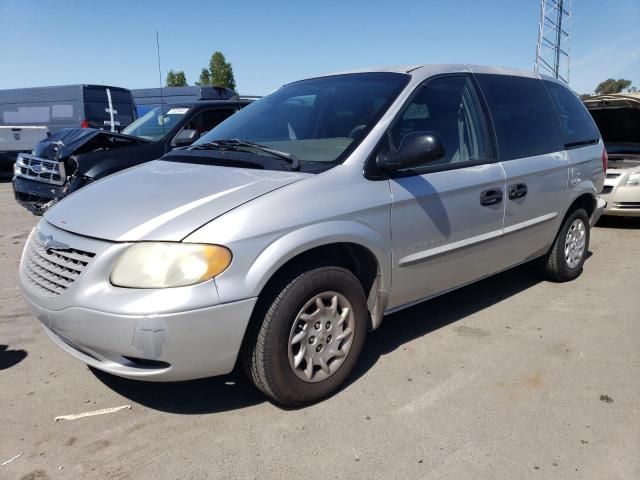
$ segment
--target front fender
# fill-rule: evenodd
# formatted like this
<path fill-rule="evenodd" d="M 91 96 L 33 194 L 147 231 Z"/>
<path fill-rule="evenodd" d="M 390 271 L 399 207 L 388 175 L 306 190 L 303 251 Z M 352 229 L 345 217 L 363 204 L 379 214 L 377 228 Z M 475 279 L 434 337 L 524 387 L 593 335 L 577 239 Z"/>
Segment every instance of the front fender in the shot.
<path fill-rule="evenodd" d="M 288 233 L 269 245 L 257 258 L 246 275 L 247 287 L 258 293 L 277 270 L 294 257 L 313 248 L 334 243 L 350 243 L 363 246 L 373 253 L 379 266 L 382 279 L 381 288 L 385 289 L 390 263 L 389 247 L 379 233 L 363 224 L 351 221 L 332 221 L 310 225 Z"/>
<path fill-rule="evenodd" d="M 274 239 L 265 239 L 265 248 L 251 255 L 251 243 L 255 249 L 256 238 L 228 246 L 234 251 L 234 261 L 229 269 L 215 279 L 222 303 L 258 296 L 266 284 L 279 269 L 294 257 L 311 249 L 335 243 L 349 243 L 361 246 L 369 250 L 376 258 L 379 268 L 379 278 L 378 291 L 387 292 L 390 286 L 391 259 L 389 246 L 383 235 L 366 224 L 355 221 L 341 220 L 334 220 L 325 222 L 310 224 L 285 233 Z"/>

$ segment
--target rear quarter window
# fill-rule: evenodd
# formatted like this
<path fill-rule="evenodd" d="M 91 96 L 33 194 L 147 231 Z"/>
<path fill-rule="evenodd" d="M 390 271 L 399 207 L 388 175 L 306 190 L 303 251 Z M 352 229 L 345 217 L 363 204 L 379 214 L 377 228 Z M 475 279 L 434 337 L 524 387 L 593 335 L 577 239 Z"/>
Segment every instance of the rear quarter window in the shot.
<path fill-rule="evenodd" d="M 564 147 L 568 148 L 597 142 L 600 136 L 599 132 L 590 114 L 580 99 L 571 91 L 567 88 L 557 83 L 550 81 L 543 81 L 555 105 L 562 130 Z"/>
<path fill-rule="evenodd" d="M 110 129 L 111 116 L 108 111 L 109 103 L 106 88 L 86 88 L 84 93 L 85 107 L 85 118 L 90 122 L 90 126 L 100 128 Z M 111 103 L 114 110 L 114 122 L 117 130 L 120 130 L 130 124 L 134 120 L 132 98 L 129 92 L 109 88 L 111 97 Z"/>
<path fill-rule="evenodd" d="M 544 154 L 563 150 L 564 146 L 557 115 L 551 100 L 541 80 L 531 78 L 502 75 L 478 74 L 476 77 L 487 101 L 491 114 L 497 138 L 500 160 L 504 161 Z"/>

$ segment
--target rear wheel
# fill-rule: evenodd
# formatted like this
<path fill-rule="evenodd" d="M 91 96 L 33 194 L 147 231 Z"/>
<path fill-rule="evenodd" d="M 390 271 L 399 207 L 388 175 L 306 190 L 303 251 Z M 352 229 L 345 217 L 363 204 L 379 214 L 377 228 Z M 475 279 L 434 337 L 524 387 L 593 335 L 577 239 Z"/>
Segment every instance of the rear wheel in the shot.
<path fill-rule="evenodd" d="M 552 280 L 560 282 L 572 280 L 576 278 L 581 274 L 589 245 L 590 235 L 590 228 L 589 217 L 584 209 L 580 208 L 572 212 L 565 220 L 551 249 L 544 259 L 544 268 L 546 277 Z"/>
<path fill-rule="evenodd" d="M 243 351 L 245 369 L 255 385 L 273 400 L 287 406 L 299 406 L 325 398 L 337 390 L 352 370 L 362 349 L 366 335 L 368 314 L 364 292 L 358 279 L 348 270 L 340 267 L 327 266 L 313 268 L 293 276 L 264 301 L 262 312 L 266 309 L 262 323 L 256 326 Z"/>

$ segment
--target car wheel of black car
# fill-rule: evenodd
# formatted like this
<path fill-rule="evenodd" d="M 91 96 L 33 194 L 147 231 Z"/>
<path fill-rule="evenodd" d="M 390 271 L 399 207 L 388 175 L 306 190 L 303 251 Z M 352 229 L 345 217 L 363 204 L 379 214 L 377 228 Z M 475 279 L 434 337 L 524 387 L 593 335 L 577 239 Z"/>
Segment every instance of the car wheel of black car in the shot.
<path fill-rule="evenodd" d="M 293 407 L 315 402 L 334 393 L 345 380 L 352 370 L 362 349 L 367 331 L 368 315 L 365 296 L 360 282 L 348 269 L 332 266 L 324 266 L 310 269 L 292 276 L 273 290 L 256 312 L 264 318 L 250 333 L 243 352 L 243 360 L 245 369 L 255 385 L 277 403 Z"/>

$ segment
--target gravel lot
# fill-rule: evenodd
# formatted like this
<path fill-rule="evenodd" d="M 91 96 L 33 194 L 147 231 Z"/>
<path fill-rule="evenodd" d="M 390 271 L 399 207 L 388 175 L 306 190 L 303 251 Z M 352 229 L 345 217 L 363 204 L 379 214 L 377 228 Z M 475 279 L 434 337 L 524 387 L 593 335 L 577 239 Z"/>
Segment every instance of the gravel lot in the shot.
<path fill-rule="evenodd" d="M 382 328 L 370 335 L 357 371 L 344 391 L 318 405 L 298 410 L 284 410 L 266 401 L 239 375 L 178 384 L 147 384 L 124 380 L 93 371 L 56 348 L 48 339 L 37 321 L 28 313 L 17 286 L 18 259 L 28 233 L 37 220 L 14 202 L 10 183 L 0 182 L 0 464 L 21 455 L 0 468 L 0 479 L 91 479 L 316 478 L 543 479 L 640 479 L 640 257 L 640 222 L 609 221 L 592 231 L 591 255 L 579 280 L 565 284 L 541 283 L 525 266 L 385 318 Z M 54 422 L 54 417 L 125 405 L 133 408 L 99 416 Z"/>

